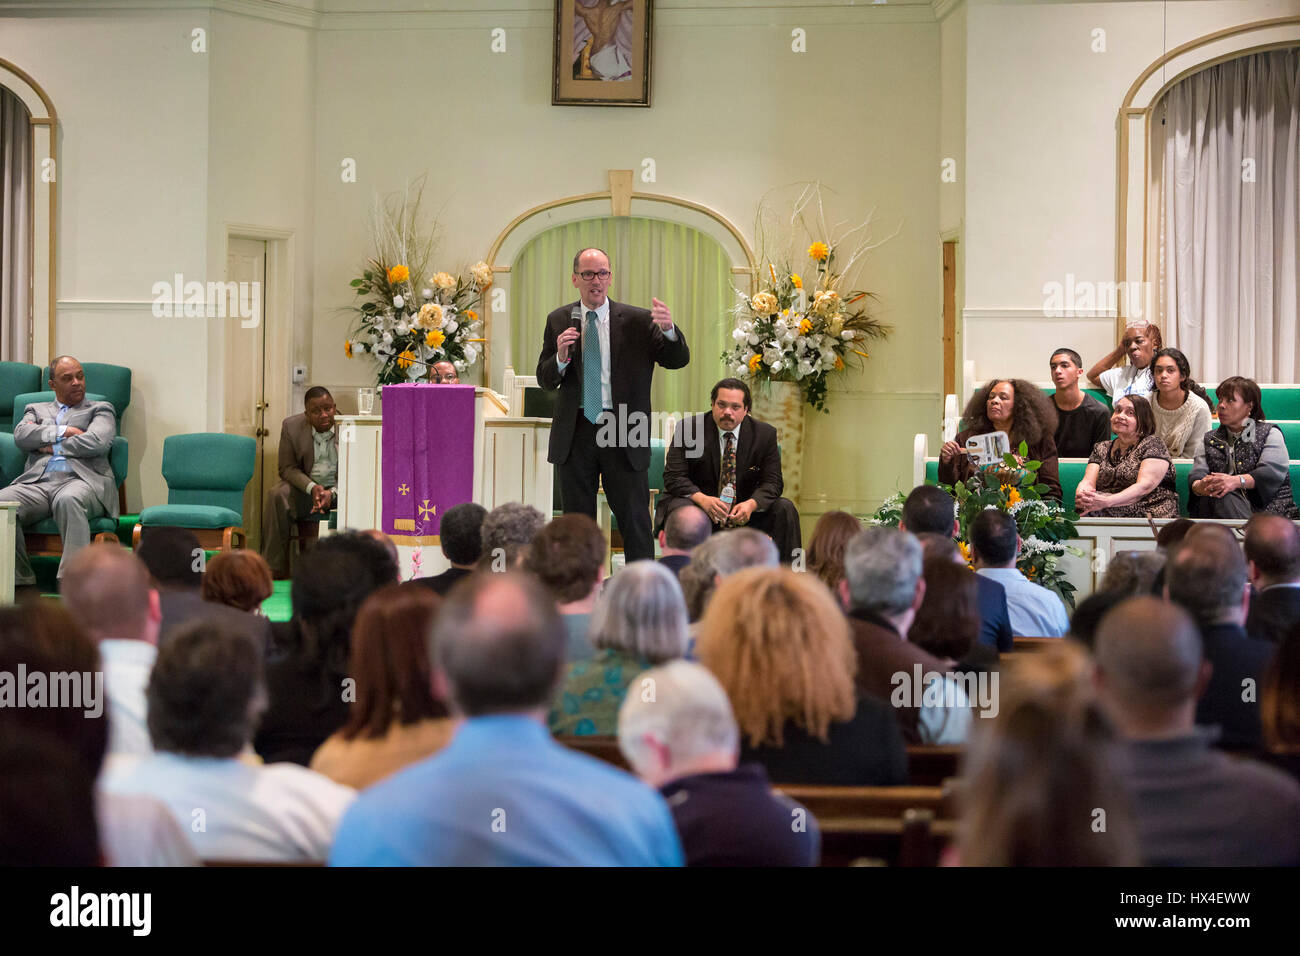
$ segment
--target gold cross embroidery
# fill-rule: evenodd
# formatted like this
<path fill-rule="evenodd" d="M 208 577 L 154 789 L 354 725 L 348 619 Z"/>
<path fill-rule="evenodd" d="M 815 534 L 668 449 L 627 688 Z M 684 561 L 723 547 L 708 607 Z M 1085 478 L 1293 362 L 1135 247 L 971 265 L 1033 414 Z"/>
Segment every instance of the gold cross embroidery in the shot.
<path fill-rule="evenodd" d="M 431 516 L 436 514 L 436 506 L 430 507 L 429 504 L 429 499 L 423 499 L 423 502 L 419 509 L 420 518 L 425 521 Z"/>
<path fill-rule="evenodd" d="M 397 490 L 400 494 L 404 496 L 408 494 L 410 490 L 408 484 L 402 483 Z"/>

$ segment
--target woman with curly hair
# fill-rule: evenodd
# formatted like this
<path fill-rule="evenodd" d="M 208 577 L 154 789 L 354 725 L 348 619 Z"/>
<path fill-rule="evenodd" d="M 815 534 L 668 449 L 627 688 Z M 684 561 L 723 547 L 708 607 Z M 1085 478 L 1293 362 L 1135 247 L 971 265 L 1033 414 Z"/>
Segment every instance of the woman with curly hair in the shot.
<path fill-rule="evenodd" d="M 717 678 L 729 696 L 742 737 L 741 762 L 760 762 L 776 784 L 883 785 L 907 783 L 907 759 L 902 735 L 890 704 L 855 692 L 856 658 L 847 620 L 826 587 L 809 575 L 768 567 L 738 571 L 722 580 L 700 624 L 696 656 Z"/>
<path fill-rule="evenodd" d="M 1045 496 L 1060 501 L 1062 494 L 1059 478 L 1059 460 L 1054 438 L 1058 422 L 1056 408 L 1050 397 L 1032 383 L 1018 379 L 994 379 L 973 394 L 963 414 L 964 430 L 940 448 L 937 480 L 948 485 L 971 478 L 976 469 L 964 449 L 968 438 L 999 431 L 1008 433 L 1013 454 L 1023 440 L 1027 445 L 1029 457 L 1042 463 L 1037 480 L 1049 488 Z"/>

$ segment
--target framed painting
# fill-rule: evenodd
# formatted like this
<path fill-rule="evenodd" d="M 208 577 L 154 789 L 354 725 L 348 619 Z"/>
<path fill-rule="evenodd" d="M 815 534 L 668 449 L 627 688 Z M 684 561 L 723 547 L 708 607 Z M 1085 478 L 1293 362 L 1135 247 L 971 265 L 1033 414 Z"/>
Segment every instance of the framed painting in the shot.
<path fill-rule="evenodd" d="M 554 54 L 553 105 L 650 106 L 652 0 L 556 0 Z"/>

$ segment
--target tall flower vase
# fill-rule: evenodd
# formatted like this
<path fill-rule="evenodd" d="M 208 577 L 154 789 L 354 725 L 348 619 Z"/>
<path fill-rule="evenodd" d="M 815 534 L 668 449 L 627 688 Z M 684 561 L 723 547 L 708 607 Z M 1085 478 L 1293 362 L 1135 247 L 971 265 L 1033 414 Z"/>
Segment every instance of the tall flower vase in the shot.
<path fill-rule="evenodd" d="M 753 390 L 753 413 L 756 418 L 776 428 L 780 447 L 784 487 L 783 496 L 789 499 L 798 507 L 800 502 L 804 429 L 804 405 L 801 387 L 797 383 L 780 381 L 757 383 Z"/>

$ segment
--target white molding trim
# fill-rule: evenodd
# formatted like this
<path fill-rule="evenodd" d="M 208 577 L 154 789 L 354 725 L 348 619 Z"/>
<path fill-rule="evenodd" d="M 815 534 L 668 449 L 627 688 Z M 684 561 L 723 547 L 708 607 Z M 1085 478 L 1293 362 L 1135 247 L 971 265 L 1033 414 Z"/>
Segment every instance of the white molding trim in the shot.
<path fill-rule="evenodd" d="M 57 303 L 59 308 L 79 312 L 130 312 L 142 309 L 152 310 L 154 299 L 59 299 Z"/>
<path fill-rule="evenodd" d="M 1118 313 L 1114 310 L 1073 310 L 1073 315 L 1051 316 L 1045 315 L 1043 308 L 1008 308 L 1000 309 L 978 308 L 962 309 L 962 318 L 967 321 L 1011 320 L 1017 321 L 1036 320 L 1058 321 L 1064 319 L 1103 320 L 1114 322 Z"/>
<path fill-rule="evenodd" d="M 931 4 L 932 10 L 935 20 L 940 22 L 962 5 L 963 0 L 931 0 Z"/>

